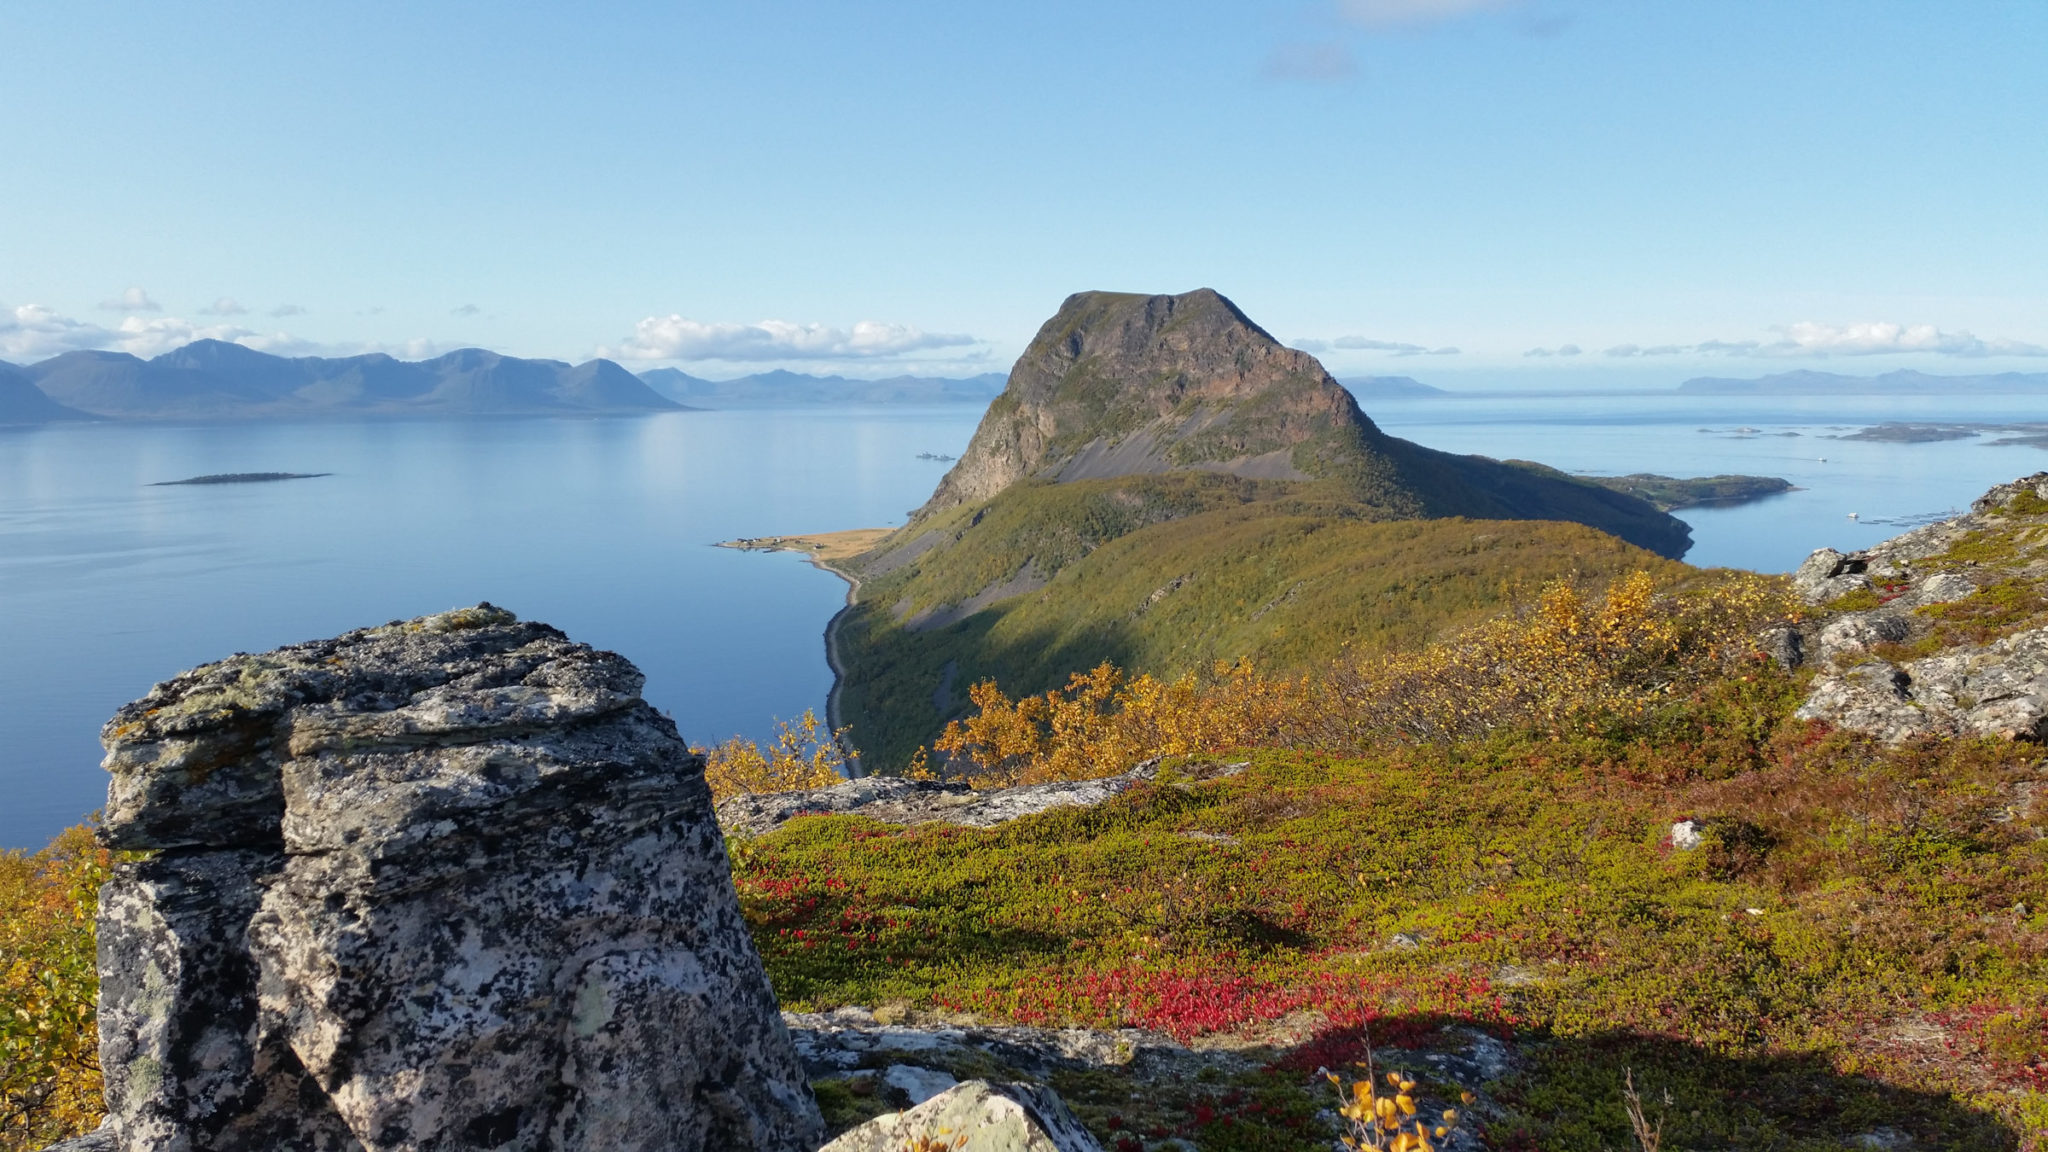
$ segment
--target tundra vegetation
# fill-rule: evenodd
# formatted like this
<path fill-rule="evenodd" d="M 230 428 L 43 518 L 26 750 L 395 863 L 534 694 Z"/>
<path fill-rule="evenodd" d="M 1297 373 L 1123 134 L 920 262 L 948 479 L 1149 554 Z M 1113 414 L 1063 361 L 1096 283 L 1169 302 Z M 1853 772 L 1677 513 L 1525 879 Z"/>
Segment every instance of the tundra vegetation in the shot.
<path fill-rule="evenodd" d="M 1133 1092 L 1109 1072 L 1057 1072 L 1050 1082 L 1109 1147 L 1127 1151 L 1175 1135 L 1205 1150 L 1322 1149 L 1404 1094 L 1441 1114 L 1468 1087 L 1483 1097 L 1456 1125 L 1489 1148 L 1580 1149 L 1629 1146 L 1644 1120 L 1668 1147 L 1839 1148 L 1860 1140 L 1955 1148 L 2048 1148 L 2048 823 L 2038 744 L 1985 739 L 1882 743 L 1793 717 L 1808 678 L 1765 659 L 1755 638 L 1804 612 L 1774 579 L 1672 568 L 1548 583 L 1505 612 L 1431 643 L 1277 676 L 1237 660 L 1166 678 L 1097 665 L 1054 691 L 1011 697 L 997 684 L 970 685 L 974 710 L 943 732 L 929 764 L 991 784 L 1109 774 L 1164 755 L 1158 778 L 1098 807 L 1059 809 L 986 829 L 810 815 L 730 847 L 741 902 L 785 1008 L 886 1007 L 894 1018 L 1156 1028 L 1188 1043 L 1237 1045 L 1242 1067 Z M 90 891 L 106 862 L 76 830 L 38 856 L 6 858 L 8 1149 L 92 1124 Z M 711 751 L 713 778 L 724 791 L 809 786 L 836 768 L 837 744 L 808 716 L 765 749 L 734 741 Z M 1452 1084 L 1417 1054 L 1473 1034 L 1494 1038 L 1507 1055 L 1487 1083 Z M 1361 1096 L 1351 1079 L 1370 1052 L 1397 1080 Z M 1989 624 L 1943 608 L 1940 623 L 1969 631 Z M 1331 1070 L 1356 1116 L 1330 1108 Z M 1203 770 L 1222 758 L 1250 763 L 1234 776 Z"/>

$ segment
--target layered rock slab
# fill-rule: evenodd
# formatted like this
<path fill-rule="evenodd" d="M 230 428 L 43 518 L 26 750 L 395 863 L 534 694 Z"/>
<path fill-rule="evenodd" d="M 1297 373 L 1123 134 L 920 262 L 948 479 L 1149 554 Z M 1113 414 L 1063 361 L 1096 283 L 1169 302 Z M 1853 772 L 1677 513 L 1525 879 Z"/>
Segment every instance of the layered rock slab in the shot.
<path fill-rule="evenodd" d="M 640 699 L 641 676 L 628 661 L 486 605 L 208 665 L 163 684 L 108 723 L 108 843 L 154 854 L 124 867 L 101 893 L 102 1053 L 114 1149 L 815 1149 L 823 1126 L 740 913 L 702 770 L 668 721 Z"/>

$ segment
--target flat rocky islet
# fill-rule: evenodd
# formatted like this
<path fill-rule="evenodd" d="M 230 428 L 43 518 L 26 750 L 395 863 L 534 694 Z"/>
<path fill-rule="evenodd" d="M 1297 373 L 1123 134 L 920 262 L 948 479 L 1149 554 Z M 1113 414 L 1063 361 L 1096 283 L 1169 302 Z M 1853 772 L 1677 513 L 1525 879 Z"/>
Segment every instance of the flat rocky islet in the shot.
<path fill-rule="evenodd" d="M 330 473 L 255 472 L 237 473 L 209 474 L 178 480 L 153 483 L 148 486 L 173 486 L 263 483 L 331 476 Z"/>
<path fill-rule="evenodd" d="M 1966 440 L 1981 437 L 1998 437 L 1983 441 L 1988 446 L 2017 446 L 2048 447 L 2048 423 L 1926 422 L 1888 422 L 1831 438 L 1844 440 L 1902 444 L 1931 443 Z"/>

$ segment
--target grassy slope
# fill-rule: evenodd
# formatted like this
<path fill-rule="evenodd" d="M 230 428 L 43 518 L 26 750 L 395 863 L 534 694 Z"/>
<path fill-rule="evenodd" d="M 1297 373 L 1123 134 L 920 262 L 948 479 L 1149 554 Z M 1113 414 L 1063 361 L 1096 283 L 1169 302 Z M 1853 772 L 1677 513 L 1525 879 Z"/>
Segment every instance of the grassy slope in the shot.
<path fill-rule="evenodd" d="M 840 701 L 870 770 L 897 768 L 966 704 L 967 685 L 994 677 L 1013 695 L 1063 685 L 1069 673 L 1106 661 L 1168 677 L 1213 661 L 1248 656 L 1268 670 L 1309 669 L 1339 655 L 1409 647 L 1496 611 L 1549 579 L 1575 572 L 1597 579 L 1639 568 L 1669 574 L 1682 567 L 1583 526 L 1561 523 L 1448 520 L 1367 521 L 1327 486 L 1251 481 L 1208 473 L 1019 486 L 977 512 L 962 508 L 920 527 L 959 538 L 951 545 L 868 581 L 840 636 L 848 671 Z M 1028 565 L 1055 575 L 1043 589 L 1005 600 L 952 625 L 914 633 L 897 621 L 917 612 L 963 601 Z"/>
<path fill-rule="evenodd" d="M 1666 1147 L 1836 1149 L 1886 1127 L 1914 1138 L 1913 1147 L 2015 1148 L 2014 1126 L 2048 1128 L 2048 910 L 2048 805 L 2012 810 L 2015 789 L 2040 776 L 2032 748 L 1984 741 L 1887 750 L 1789 720 L 1799 685 L 1763 671 L 1715 686 L 1647 728 L 1564 741 L 1514 733 L 1456 748 L 1395 750 L 1350 760 L 1274 751 L 1240 777 L 1146 789 L 1094 810 L 1060 810 L 991 830 L 889 827 L 850 817 L 809 817 L 734 848 L 738 888 L 778 993 L 789 1006 L 884 1005 L 1039 1022 L 1159 1027 L 1183 1036 L 1256 1032 L 1310 1010 L 1323 1022 L 1309 1042 L 1252 1049 L 1254 1069 L 1223 1081 L 1137 1090 L 1113 1077 L 1054 1077 L 1054 1083 L 1112 1148 L 1120 1130 L 1182 1134 L 1204 1150 L 1328 1148 L 1313 1115 L 1324 1099 L 1313 1069 L 1356 1059 L 1363 1021 L 1393 1064 L 1444 1026 L 1482 1026 L 1513 1043 L 1521 1065 L 1485 1089 L 1505 1110 L 1485 1120 L 1489 1148 L 1631 1148 L 1618 1103 L 1624 1068 L 1667 1119 Z M 1709 830 L 1701 848 L 1674 851 L 1666 831 L 1689 815 Z"/>

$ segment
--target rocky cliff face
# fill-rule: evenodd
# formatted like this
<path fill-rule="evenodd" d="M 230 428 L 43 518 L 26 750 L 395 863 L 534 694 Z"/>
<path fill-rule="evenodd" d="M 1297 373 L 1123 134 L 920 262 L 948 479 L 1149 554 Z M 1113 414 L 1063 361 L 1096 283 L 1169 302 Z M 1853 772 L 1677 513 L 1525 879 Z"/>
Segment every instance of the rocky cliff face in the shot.
<path fill-rule="evenodd" d="M 1674 558 L 1689 547 L 1689 529 L 1647 502 L 1544 469 L 1434 451 L 1382 433 L 1314 357 L 1280 344 L 1219 293 L 1203 289 L 1175 296 L 1088 292 L 1071 295 L 1038 333 L 1011 371 L 1007 388 L 991 405 L 968 448 L 911 524 L 958 506 L 984 503 L 1025 478 L 1062 482 L 1190 470 L 1224 472 L 1257 479 L 1336 482 L 1366 515 L 1394 519 L 1446 516 L 1577 521 Z"/>
<path fill-rule="evenodd" d="M 101 1139 L 120 1150 L 363 1149 L 811 1150 L 822 1140 L 821 1122 L 740 914 L 702 770 L 667 721 L 640 699 L 641 676 L 626 660 L 486 605 L 208 665 L 161 685 L 117 714 L 104 731 L 111 782 L 104 830 L 113 846 L 147 852 L 103 888 L 100 919 L 101 1029 L 109 1121 Z"/>
<path fill-rule="evenodd" d="M 1925 526 L 1858 553 L 1817 550 L 1793 576 L 1794 588 L 1810 603 L 1837 610 L 1780 642 L 1780 659 L 1819 666 L 1801 715 L 1896 742 L 1923 735 L 2048 738 L 2048 601 L 2041 593 L 2048 576 L 2048 473 L 2038 473 L 1989 490 L 1964 516 Z"/>
<path fill-rule="evenodd" d="M 1088 292 L 1071 295 L 1027 347 L 963 456 L 941 483 L 927 507 L 933 510 L 987 500 L 1012 483 L 1032 474 L 1069 480 L 1200 467 L 1269 478 L 1308 479 L 1323 461 L 1295 458 L 1294 449 L 1333 429 L 1352 424 L 1376 432 L 1344 391 L 1310 355 L 1282 346 L 1213 289 L 1175 296 Z"/>

